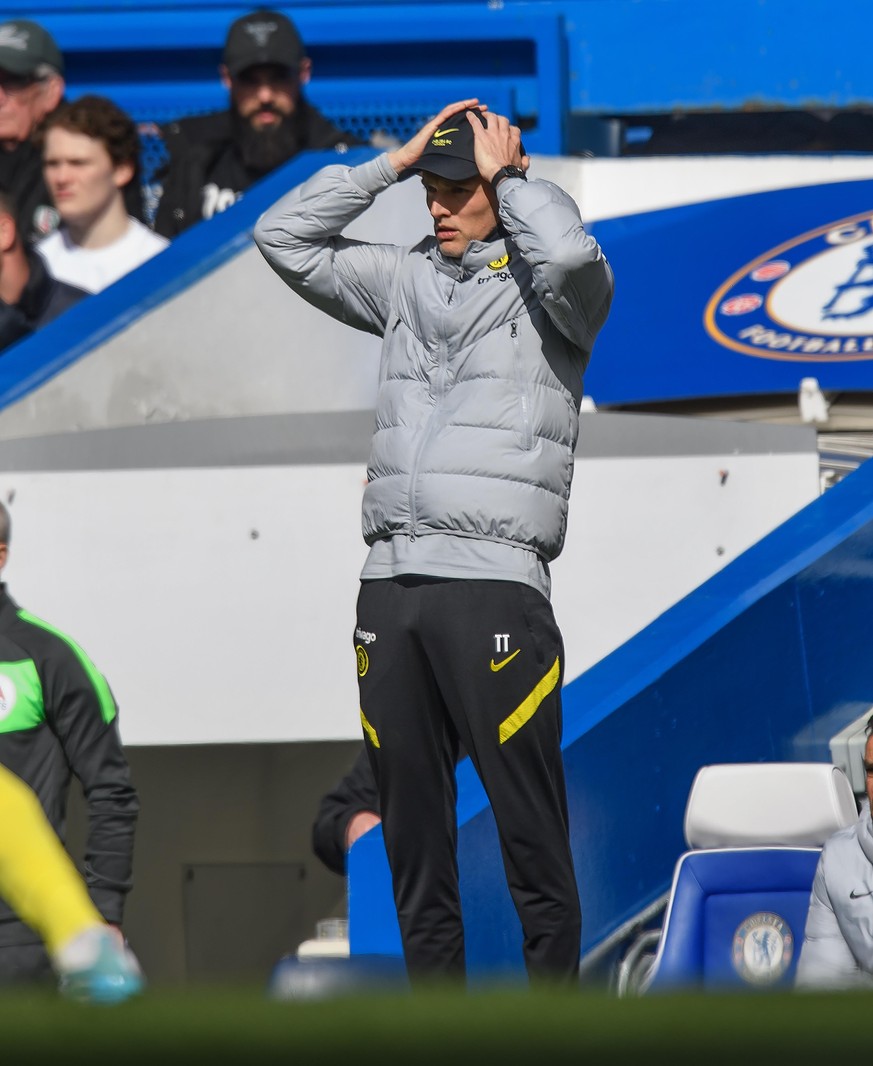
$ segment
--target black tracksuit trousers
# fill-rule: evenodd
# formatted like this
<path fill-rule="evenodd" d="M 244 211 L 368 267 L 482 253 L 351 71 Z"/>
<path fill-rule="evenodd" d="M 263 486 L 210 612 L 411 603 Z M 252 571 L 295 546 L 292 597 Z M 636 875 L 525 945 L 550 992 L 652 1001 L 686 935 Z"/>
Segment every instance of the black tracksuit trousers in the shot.
<path fill-rule="evenodd" d="M 362 724 L 379 791 L 383 827 L 406 963 L 412 980 L 462 977 L 466 971 L 458 875 L 455 766 L 460 744 L 470 756 L 487 792 L 498 830 L 508 885 L 522 924 L 526 967 L 531 979 L 572 980 L 579 972 L 581 914 L 569 839 L 566 791 L 561 750 L 563 643 L 548 599 L 520 582 L 480 580 L 448 580 L 411 576 L 362 582 L 358 603 L 356 636 Z"/>

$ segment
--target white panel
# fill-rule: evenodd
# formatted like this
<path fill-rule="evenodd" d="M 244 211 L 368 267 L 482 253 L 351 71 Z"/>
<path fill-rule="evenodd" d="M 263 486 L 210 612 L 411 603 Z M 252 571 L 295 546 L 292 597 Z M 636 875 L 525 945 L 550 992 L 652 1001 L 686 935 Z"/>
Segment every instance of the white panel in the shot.
<path fill-rule="evenodd" d="M 13 596 L 25 607 L 72 634 L 105 673 L 122 708 L 122 733 L 126 743 L 139 744 L 335 739 L 356 737 L 359 724 L 352 638 L 357 580 L 366 550 L 360 535 L 360 502 L 365 476 L 364 466 L 308 467 L 9 475 L 0 477 L 2 499 L 14 490 L 11 559 L 5 573 Z"/>
<path fill-rule="evenodd" d="M 604 159 L 592 159 L 581 162 L 560 158 L 534 158 L 533 173 L 554 181 L 570 192 L 581 206 L 583 218 L 588 222 L 760 192 L 833 182 L 868 179 L 873 177 L 873 155 L 733 156 L 719 154 L 702 156 Z"/>
<path fill-rule="evenodd" d="M 12 500 L 13 530 L 11 558 L 5 575 L 18 602 L 73 635 L 105 672 L 122 707 L 122 734 L 128 745 L 350 739 L 360 736 L 352 633 L 359 572 L 367 551 L 360 536 L 360 503 L 365 477 L 364 465 L 23 474 L 0 474 L 0 499 Z M 589 459 L 577 463 L 566 550 L 553 566 L 555 611 L 566 637 L 568 681 L 609 652 L 765 533 L 818 494 L 818 456 L 810 455 Z"/>
<path fill-rule="evenodd" d="M 815 455 L 691 456 L 589 460 L 576 463 L 565 550 L 552 566 L 554 610 L 565 637 L 568 680 L 588 668 L 818 495 L 818 463 Z"/>

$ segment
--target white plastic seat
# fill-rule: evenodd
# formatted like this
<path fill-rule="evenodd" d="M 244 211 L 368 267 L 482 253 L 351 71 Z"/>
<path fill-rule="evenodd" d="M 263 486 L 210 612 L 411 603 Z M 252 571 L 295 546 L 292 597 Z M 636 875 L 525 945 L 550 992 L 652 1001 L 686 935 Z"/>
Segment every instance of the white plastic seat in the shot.
<path fill-rule="evenodd" d="M 646 992 L 692 987 L 760 989 L 790 984 L 799 955 L 812 881 L 821 847 L 831 834 L 857 820 L 858 809 L 850 783 L 842 769 L 825 763 L 716 764 L 701 768 L 693 781 L 686 807 L 684 831 L 688 849 L 677 862 L 666 915 L 654 961 L 639 986 Z"/>
<path fill-rule="evenodd" d="M 686 806 L 683 834 L 690 849 L 769 846 L 821 847 L 830 835 L 853 822 L 859 813 L 849 779 L 840 768 L 826 763 L 785 763 L 716 764 L 702 767 L 693 780 Z"/>

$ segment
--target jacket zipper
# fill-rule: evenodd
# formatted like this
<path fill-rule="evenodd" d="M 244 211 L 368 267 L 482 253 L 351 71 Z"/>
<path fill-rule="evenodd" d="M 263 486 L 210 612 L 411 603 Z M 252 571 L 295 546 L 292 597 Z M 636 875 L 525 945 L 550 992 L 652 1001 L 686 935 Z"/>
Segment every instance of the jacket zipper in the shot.
<path fill-rule="evenodd" d="M 437 426 L 446 390 L 446 380 L 448 371 L 446 346 L 443 341 L 440 348 L 438 385 L 433 409 L 429 417 L 425 431 L 422 435 L 410 472 L 409 479 L 408 501 L 410 521 L 409 537 L 412 542 L 416 539 L 417 514 L 415 503 L 415 490 L 421 457 L 431 438 Z"/>
<path fill-rule="evenodd" d="M 528 384 L 522 363 L 520 344 L 518 336 L 518 320 L 514 318 L 511 322 L 511 336 L 513 347 L 513 356 L 517 381 L 519 387 L 522 422 L 522 442 L 525 450 L 530 450 L 533 446 L 533 437 L 530 413 L 530 398 Z"/>
<path fill-rule="evenodd" d="M 410 471 L 408 496 L 409 520 L 409 539 L 413 542 L 416 538 L 417 512 L 415 505 L 415 489 L 421 457 L 432 436 L 438 420 L 446 390 L 446 381 L 448 373 L 448 361 L 446 345 L 444 339 L 441 345 L 439 360 L 439 386 L 433 410 L 430 415 L 427 427 L 422 437 Z M 456 278 L 449 293 L 447 301 L 449 305 L 453 302 L 455 283 L 464 276 L 463 259 L 459 265 Z M 446 330 L 442 330 L 443 338 Z"/>

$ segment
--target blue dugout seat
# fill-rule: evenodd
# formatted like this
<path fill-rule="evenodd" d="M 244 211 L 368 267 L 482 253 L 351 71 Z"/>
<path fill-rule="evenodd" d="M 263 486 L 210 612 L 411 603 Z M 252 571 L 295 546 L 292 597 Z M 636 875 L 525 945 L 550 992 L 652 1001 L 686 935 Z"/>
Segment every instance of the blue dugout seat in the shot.
<path fill-rule="evenodd" d="M 677 862 L 658 949 L 642 990 L 656 992 L 694 988 L 704 990 L 765 990 L 791 985 L 801 948 L 812 882 L 821 847 L 829 836 L 858 818 L 857 804 L 848 779 L 842 769 L 825 763 L 764 763 L 703 766 L 694 779 L 687 803 L 684 830 L 689 849 Z"/>

